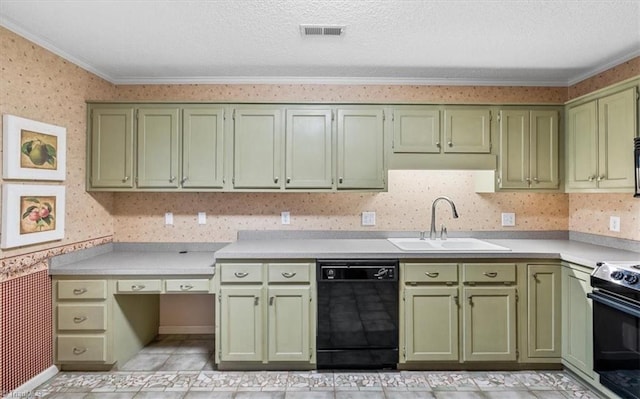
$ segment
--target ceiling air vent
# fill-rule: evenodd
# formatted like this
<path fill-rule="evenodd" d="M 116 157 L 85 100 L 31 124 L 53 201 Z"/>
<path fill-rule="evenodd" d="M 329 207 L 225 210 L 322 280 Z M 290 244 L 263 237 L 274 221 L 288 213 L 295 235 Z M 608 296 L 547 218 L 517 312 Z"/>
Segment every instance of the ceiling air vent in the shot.
<path fill-rule="evenodd" d="M 345 30 L 345 26 L 333 25 L 300 25 L 301 34 L 304 36 L 342 36 Z"/>

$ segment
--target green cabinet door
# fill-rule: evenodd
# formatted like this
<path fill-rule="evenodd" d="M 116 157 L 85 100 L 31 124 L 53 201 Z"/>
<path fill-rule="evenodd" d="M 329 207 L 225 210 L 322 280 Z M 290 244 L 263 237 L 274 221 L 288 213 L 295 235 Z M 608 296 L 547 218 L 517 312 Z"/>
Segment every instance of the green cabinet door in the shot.
<path fill-rule="evenodd" d="M 458 336 L 458 287 L 406 287 L 404 293 L 405 319 L 405 347 L 403 353 L 406 361 L 457 361 L 459 357 Z"/>
<path fill-rule="evenodd" d="M 530 178 L 530 126 L 529 111 L 525 110 L 502 110 L 500 114 L 500 178 L 499 180 L 500 188 L 529 188 Z"/>
<path fill-rule="evenodd" d="M 286 156 L 285 160 L 286 170 L 285 188 L 332 188 L 333 183 L 332 132 L 332 111 L 328 109 L 286 109 Z"/>
<path fill-rule="evenodd" d="M 133 135 L 134 109 L 130 107 L 119 107 L 109 106 L 103 108 L 99 107 L 91 108 L 91 130 L 90 141 L 91 163 L 90 186 L 98 188 L 133 188 L 134 177 L 133 170 Z"/>
<path fill-rule="evenodd" d="M 182 169 L 181 185 L 185 188 L 222 188 L 224 184 L 223 152 L 224 120 L 224 109 L 215 107 L 191 107 L 183 109 L 183 120 Z"/>
<path fill-rule="evenodd" d="M 220 322 L 219 326 L 220 334 L 220 361 L 263 361 L 263 317 L 262 290 L 261 286 L 223 286 L 220 290 Z"/>
<path fill-rule="evenodd" d="M 559 187 L 559 157 L 558 112 L 553 110 L 532 110 L 530 113 L 530 139 L 529 143 L 530 147 L 530 187 L 536 189 L 554 189 Z"/>
<path fill-rule="evenodd" d="M 404 109 L 399 108 L 393 111 L 393 153 L 439 153 L 441 148 L 440 139 L 440 114 L 438 108 Z"/>
<path fill-rule="evenodd" d="M 284 173 L 282 158 L 283 128 L 281 108 L 266 107 L 249 109 L 237 108 L 234 112 L 234 160 L 233 183 L 234 188 L 241 188 L 276 189 L 281 187 Z"/>
<path fill-rule="evenodd" d="M 557 265 L 539 265 L 529 264 L 527 268 L 527 343 L 527 357 L 532 358 L 559 358 L 561 354 L 561 268 Z"/>
<path fill-rule="evenodd" d="M 598 169 L 597 161 L 598 155 L 598 137 L 597 114 L 597 104 L 595 100 L 572 108 L 567 111 L 568 125 L 567 168 L 567 183 L 570 188 L 595 188 Z"/>
<path fill-rule="evenodd" d="M 590 378 L 594 378 L 593 363 L 593 340 L 592 307 L 591 300 L 586 297 L 587 293 L 591 292 L 590 281 L 590 273 L 576 268 L 564 266 L 562 270 L 562 360 L 569 363 Z"/>
<path fill-rule="evenodd" d="M 355 108 L 353 109 L 339 109 L 337 121 L 337 161 L 338 189 L 381 189 L 385 188 L 384 147 L 384 119 L 383 110 L 378 108 Z"/>
<path fill-rule="evenodd" d="M 597 179 L 599 188 L 630 188 L 634 187 L 633 153 L 632 149 L 633 139 L 637 134 L 636 88 L 632 88 L 603 98 L 598 100 L 598 156 L 598 174 Z"/>
<path fill-rule="evenodd" d="M 269 286 L 268 291 L 268 361 L 310 361 L 310 297 L 311 287 L 307 286 Z"/>
<path fill-rule="evenodd" d="M 491 113 L 489 109 L 453 108 L 449 108 L 444 110 L 444 153 L 491 153 L 490 131 L 491 119 Z"/>
<path fill-rule="evenodd" d="M 180 131 L 179 108 L 173 107 L 158 107 L 156 108 L 139 108 L 138 113 L 137 140 L 137 186 L 141 188 L 177 188 L 180 182 L 179 175 L 179 137 Z"/>
<path fill-rule="evenodd" d="M 516 350 L 516 287 L 494 288 L 475 288 L 463 287 L 464 302 L 463 309 L 463 361 L 515 361 L 517 357 Z"/>

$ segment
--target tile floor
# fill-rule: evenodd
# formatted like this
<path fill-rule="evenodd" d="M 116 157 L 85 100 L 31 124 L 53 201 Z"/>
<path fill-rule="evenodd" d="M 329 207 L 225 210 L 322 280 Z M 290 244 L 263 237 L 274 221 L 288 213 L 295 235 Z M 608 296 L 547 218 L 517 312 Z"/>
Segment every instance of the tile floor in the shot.
<path fill-rule="evenodd" d="M 30 398 L 77 399 L 198 399 L 202 398 L 253 399 L 460 399 L 525 399 L 600 398 L 595 393 L 565 372 L 553 371 L 483 372 L 353 371 L 324 371 L 228 372 L 216 371 L 213 366 L 213 343 L 211 336 L 172 335 L 160 336 L 119 369 L 107 372 L 61 372 L 32 392 Z"/>

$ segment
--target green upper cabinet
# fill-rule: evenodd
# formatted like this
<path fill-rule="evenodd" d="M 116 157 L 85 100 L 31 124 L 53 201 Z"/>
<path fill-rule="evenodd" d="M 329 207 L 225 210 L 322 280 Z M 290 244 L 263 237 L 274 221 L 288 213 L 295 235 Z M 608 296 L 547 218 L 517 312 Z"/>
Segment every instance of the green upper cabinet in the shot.
<path fill-rule="evenodd" d="M 181 184 L 183 188 L 222 188 L 224 184 L 224 149 L 223 145 L 224 139 L 224 108 L 212 107 L 192 107 L 183 109 L 183 120 L 182 169 Z"/>
<path fill-rule="evenodd" d="M 286 109 L 286 116 L 285 164 L 286 174 L 285 187 L 293 189 L 316 189 L 320 188 L 331 189 L 333 185 L 333 158 L 332 111 L 328 109 Z"/>
<path fill-rule="evenodd" d="M 133 154 L 134 108 L 129 106 L 121 106 L 109 105 L 101 107 L 92 108 L 90 114 L 91 123 L 90 142 L 90 170 L 88 186 L 92 187 L 107 188 L 133 188 L 134 177 L 133 164 Z"/>
<path fill-rule="evenodd" d="M 349 109 L 338 109 L 337 125 L 337 161 L 338 189 L 385 189 L 384 140 L 384 111 L 380 108 L 351 108 Z"/>
<path fill-rule="evenodd" d="M 170 106 L 168 107 L 140 108 L 138 112 L 137 145 L 137 186 L 141 188 L 176 188 L 180 185 L 179 172 L 179 154 L 180 108 Z"/>
<path fill-rule="evenodd" d="M 398 108 L 393 110 L 393 153 L 439 153 L 441 148 L 440 129 L 440 111 L 436 108 L 428 107 L 417 109 L 408 109 Z"/>
<path fill-rule="evenodd" d="M 558 142 L 558 112 L 554 110 L 519 110 L 501 110 L 499 115 L 500 133 L 499 176 L 498 180 L 500 188 L 523 189 L 555 189 L 559 187 L 559 178 L 558 165 L 559 161 Z"/>
<path fill-rule="evenodd" d="M 486 108 L 445 108 L 444 113 L 444 153 L 491 153 L 490 129 L 491 125 L 491 111 Z"/>
<path fill-rule="evenodd" d="M 282 107 L 258 107 L 254 108 L 236 108 L 234 112 L 234 157 L 233 188 L 277 189 L 282 186 L 284 172 L 282 158 L 283 138 L 284 134 L 283 111 Z"/>
<path fill-rule="evenodd" d="M 567 184 L 570 189 L 632 189 L 634 185 L 633 168 L 633 139 L 637 134 L 637 112 L 636 105 L 637 87 L 633 87 L 568 109 Z"/>

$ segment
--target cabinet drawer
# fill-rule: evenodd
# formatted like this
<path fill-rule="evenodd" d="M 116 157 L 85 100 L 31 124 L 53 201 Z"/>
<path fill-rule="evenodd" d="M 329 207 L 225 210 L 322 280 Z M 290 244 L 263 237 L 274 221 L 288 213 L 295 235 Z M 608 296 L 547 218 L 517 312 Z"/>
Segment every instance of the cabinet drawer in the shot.
<path fill-rule="evenodd" d="M 106 287 L 106 280 L 62 280 L 57 282 L 57 299 L 106 299 L 107 288 Z"/>
<path fill-rule="evenodd" d="M 106 340 L 104 335 L 93 336 L 63 335 L 59 335 L 57 339 L 57 362 L 85 362 L 89 361 L 96 362 L 106 362 Z"/>
<path fill-rule="evenodd" d="M 238 263 L 239 264 L 221 264 L 221 283 L 262 283 L 262 274 L 263 264 L 259 263 L 242 264 Z"/>
<path fill-rule="evenodd" d="M 57 312 L 58 330 L 106 330 L 106 309 L 104 304 L 98 304 L 85 305 L 65 304 L 57 304 Z"/>
<path fill-rule="evenodd" d="M 310 281 L 310 275 L 309 271 L 310 267 L 308 263 L 288 263 L 284 264 L 268 264 L 268 281 L 271 283 L 306 283 Z"/>
<path fill-rule="evenodd" d="M 117 293 L 138 293 L 142 294 L 149 293 L 161 293 L 161 280 L 117 280 Z"/>
<path fill-rule="evenodd" d="M 507 282 L 511 283 L 516 281 L 516 264 L 463 264 L 462 267 L 463 282 L 486 283 L 498 282 L 502 283 Z"/>
<path fill-rule="evenodd" d="M 208 293 L 210 289 L 210 279 L 187 279 L 183 280 L 165 280 L 165 289 L 167 293 L 187 293 L 191 292 L 200 293 Z"/>
<path fill-rule="evenodd" d="M 445 283 L 450 282 L 454 283 L 458 281 L 458 275 L 457 264 L 453 263 L 441 264 L 430 264 L 417 263 L 413 264 L 405 264 L 404 272 L 404 281 L 407 283 Z"/>

